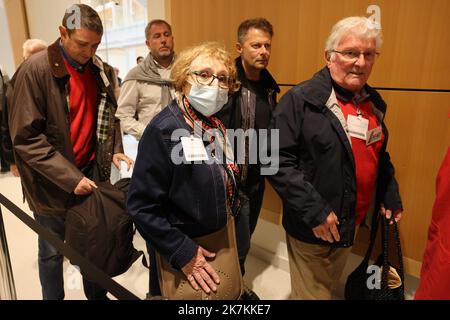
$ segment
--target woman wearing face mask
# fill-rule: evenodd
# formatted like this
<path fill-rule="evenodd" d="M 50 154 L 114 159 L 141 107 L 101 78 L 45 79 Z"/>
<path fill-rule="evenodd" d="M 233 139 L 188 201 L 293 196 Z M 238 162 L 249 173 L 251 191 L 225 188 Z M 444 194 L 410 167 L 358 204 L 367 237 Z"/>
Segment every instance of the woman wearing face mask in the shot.
<path fill-rule="evenodd" d="M 182 271 L 192 287 L 207 294 L 215 292 L 221 280 L 219 275 L 205 258 L 213 258 L 215 254 L 198 245 L 193 239 L 216 232 L 226 226 L 228 214 L 237 214 L 238 206 L 237 194 L 238 168 L 234 163 L 231 149 L 227 147 L 224 125 L 214 116 L 226 103 L 229 95 L 238 89 L 234 64 L 229 54 L 218 43 L 206 43 L 186 50 L 180 54 L 172 70 L 172 78 L 176 93 L 176 97 L 147 127 L 140 142 L 127 202 L 128 210 L 142 236 L 148 241 L 152 248 L 168 262 L 173 269 Z M 150 252 L 150 295 L 155 296 L 161 295 L 155 265 L 155 252 Z"/>

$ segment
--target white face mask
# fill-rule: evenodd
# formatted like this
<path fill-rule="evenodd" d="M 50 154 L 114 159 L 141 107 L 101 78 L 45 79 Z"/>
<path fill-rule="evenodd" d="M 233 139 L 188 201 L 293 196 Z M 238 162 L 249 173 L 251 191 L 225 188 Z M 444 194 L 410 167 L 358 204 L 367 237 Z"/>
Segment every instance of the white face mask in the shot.
<path fill-rule="evenodd" d="M 219 112 L 228 101 L 228 89 L 223 89 L 219 87 L 193 84 L 191 86 L 190 92 L 187 97 L 187 98 L 190 103 L 194 108 L 196 110 L 206 117 L 209 117 Z"/>

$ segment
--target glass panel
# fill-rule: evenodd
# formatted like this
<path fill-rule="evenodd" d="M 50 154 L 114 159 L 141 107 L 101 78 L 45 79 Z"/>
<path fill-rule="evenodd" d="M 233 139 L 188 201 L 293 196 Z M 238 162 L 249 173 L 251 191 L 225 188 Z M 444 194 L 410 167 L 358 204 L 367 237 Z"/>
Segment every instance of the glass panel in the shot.
<path fill-rule="evenodd" d="M 97 53 L 102 59 L 120 70 L 119 76 L 123 79 L 129 70 L 136 65 L 136 58 L 139 56 L 145 56 L 149 53 L 145 43 L 145 29 L 147 22 L 147 0 L 118 0 L 114 1 L 100 0 L 82 0 L 81 2 L 94 8 L 99 14 L 103 22 L 105 31 L 101 44 L 98 49 Z"/>

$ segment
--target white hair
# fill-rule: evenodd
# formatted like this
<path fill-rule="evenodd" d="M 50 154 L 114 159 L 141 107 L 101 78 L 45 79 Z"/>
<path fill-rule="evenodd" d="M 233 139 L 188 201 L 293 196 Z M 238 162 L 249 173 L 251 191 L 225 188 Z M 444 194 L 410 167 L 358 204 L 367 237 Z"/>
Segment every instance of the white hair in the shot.
<path fill-rule="evenodd" d="M 23 56 L 25 60 L 27 59 L 34 54 L 43 50 L 47 48 L 48 44 L 44 41 L 39 39 L 29 39 L 24 42 L 23 47 Z"/>
<path fill-rule="evenodd" d="M 381 26 L 373 21 L 366 17 L 358 17 L 348 17 L 343 19 L 339 21 L 334 25 L 328 38 L 326 42 L 325 51 L 331 53 L 331 51 L 336 49 L 343 37 L 349 34 L 355 35 L 357 37 L 363 39 L 375 39 L 376 45 L 376 49 L 379 50 L 382 44 L 382 37 Z"/>

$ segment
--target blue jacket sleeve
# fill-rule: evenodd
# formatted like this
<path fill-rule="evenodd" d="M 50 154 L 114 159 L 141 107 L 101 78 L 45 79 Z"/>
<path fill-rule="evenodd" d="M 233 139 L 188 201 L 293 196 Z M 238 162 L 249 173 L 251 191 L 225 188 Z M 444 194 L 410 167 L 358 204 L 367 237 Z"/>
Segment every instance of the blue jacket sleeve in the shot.
<path fill-rule="evenodd" d="M 274 188 L 282 199 L 286 210 L 297 215 L 299 220 L 303 223 L 307 225 L 312 229 L 322 223 L 333 210 L 326 200 L 319 194 L 312 184 L 305 179 L 304 169 L 302 168 L 300 160 L 301 120 L 301 108 L 302 100 L 291 92 L 287 92 L 281 100 L 276 109 L 272 120 L 271 129 L 279 130 L 279 170 L 277 174 L 268 178 Z M 271 146 L 271 148 L 276 148 L 276 146 Z"/>

